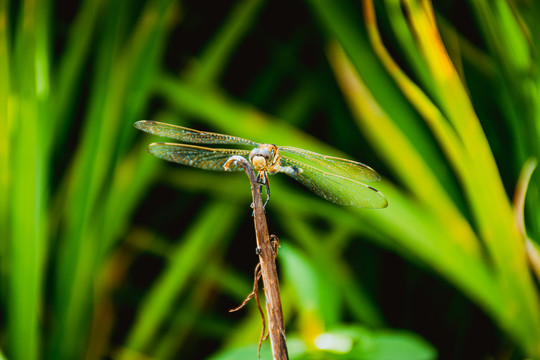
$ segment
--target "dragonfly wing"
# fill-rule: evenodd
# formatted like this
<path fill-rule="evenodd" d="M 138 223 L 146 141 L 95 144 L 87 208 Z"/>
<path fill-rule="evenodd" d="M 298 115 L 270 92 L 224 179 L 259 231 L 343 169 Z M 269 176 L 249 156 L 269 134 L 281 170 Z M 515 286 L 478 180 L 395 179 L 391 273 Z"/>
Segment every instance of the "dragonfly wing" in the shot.
<path fill-rule="evenodd" d="M 387 206 L 387 201 L 383 194 L 377 190 L 371 187 L 349 178 L 324 171 L 316 168 L 308 164 L 288 158 L 282 157 L 281 162 L 282 169 L 279 171 L 285 173 L 301 183 L 316 194 L 336 204 L 353 206 L 365 208 L 383 208 Z"/>
<path fill-rule="evenodd" d="M 223 166 L 230 156 L 235 155 L 239 155 L 248 158 L 250 151 L 237 149 L 219 149 L 203 147 L 192 145 L 169 143 L 152 143 L 147 148 L 148 152 L 153 155 L 165 160 L 189 166 L 208 170 L 221 171 L 225 171 Z M 237 171 L 242 169 L 233 164 L 229 170 Z"/>
<path fill-rule="evenodd" d="M 297 155 L 306 159 L 326 170 L 331 173 L 334 173 L 356 181 L 372 182 L 381 180 L 379 174 L 374 170 L 368 166 L 359 162 L 341 158 L 323 155 L 306 150 L 293 147 L 279 146 L 279 152 Z"/>
<path fill-rule="evenodd" d="M 250 140 L 234 136 L 210 132 L 206 132 L 179 126 L 152 121 L 142 120 L 136 122 L 134 125 L 137 129 L 156 135 L 174 139 L 189 143 L 214 144 L 246 145 L 255 146 L 259 146 L 259 144 Z"/>

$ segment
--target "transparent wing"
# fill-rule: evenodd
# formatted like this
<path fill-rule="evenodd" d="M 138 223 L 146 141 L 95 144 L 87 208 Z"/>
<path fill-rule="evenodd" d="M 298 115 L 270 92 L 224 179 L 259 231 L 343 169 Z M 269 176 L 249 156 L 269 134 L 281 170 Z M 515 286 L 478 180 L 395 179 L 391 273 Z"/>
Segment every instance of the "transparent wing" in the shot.
<path fill-rule="evenodd" d="M 281 160 L 282 169 L 279 171 L 285 173 L 301 183 L 316 194 L 336 204 L 353 206 L 365 208 L 383 208 L 387 206 L 387 201 L 383 194 L 375 189 L 352 179 L 320 170 L 310 165 L 289 158 L 283 157 Z"/>
<path fill-rule="evenodd" d="M 229 157 L 233 155 L 239 155 L 248 158 L 250 150 L 230 149 L 218 149 L 202 147 L 191 145 L 171 143 L 152 143 L 147 148 L 148 152 L 153 155 L 165 160 L 189 166 L 208 170 L 221 171 L 225 171 L 223 166 Z M 230 170 L 236 171 L 243 170 L 235 166 L 231 166 Z"/>
<path fill-rule="evenodd" d="M 174 139 L 190 143 L 215 144 L 246 145 L 259 146 L 259 144 L 250 140 L 228 135 L 210 132 L 206 132 L 179 126 L 164 123 L 142 120 L 134 124 L 135 128 L 156 135 Z"/>
<path fill-rule="evenodd" d="M 279 146 L 279 151 L 283 153 L 288 153 L 300 156 L 310 161 L 331 173 L 338 175 L 357 181 L 372 182 L 381 180 L 379 174 L 374 170 L 368 166 L 356 161 L 335 157 L 323 155 L 306 150 L 293 147 Z"/>

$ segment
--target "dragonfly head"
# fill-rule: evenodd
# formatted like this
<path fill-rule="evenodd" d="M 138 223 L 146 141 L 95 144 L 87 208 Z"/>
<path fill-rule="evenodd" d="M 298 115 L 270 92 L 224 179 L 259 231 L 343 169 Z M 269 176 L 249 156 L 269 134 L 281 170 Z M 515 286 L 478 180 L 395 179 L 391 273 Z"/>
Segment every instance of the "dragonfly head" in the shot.
<path fill-rule="evenodd" d="M 257 171 L 266 170 L 270 167 L 274 165 L 277 159 L 277 155 L 278 153 L 276 145 L 268 144 L 262 144 L 257 148 L 253 149 L 250 154 L 249 159 L 252 163 L 254 167 Z"/>

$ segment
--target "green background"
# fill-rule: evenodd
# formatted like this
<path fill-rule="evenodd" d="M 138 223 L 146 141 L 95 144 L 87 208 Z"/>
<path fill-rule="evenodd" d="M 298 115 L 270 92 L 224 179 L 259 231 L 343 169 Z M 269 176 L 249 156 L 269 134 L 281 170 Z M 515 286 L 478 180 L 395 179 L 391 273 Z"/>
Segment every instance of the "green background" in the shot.
<path fill-rule="evenodd" d="M 0 359 L 256 359 L 261 323 L 255 304 L 229 314 L 251 290 L 256 257 L 249 184 L 244 174 L 209 172 L 171 164 L 148 155 L 144 149 L 151 141 L 168 141 L 137 132 L 132 123 L 144 118 L 356 159 L 376 168 L 384 180 L 373 185 L 387 196 L 389 207 L 379 211 L 336 206 L 316 196 L 284 176 L 271 177 L 272 197 L 266 209 L 270 232 L 281 239 L 278 263 L 290 356 L 296 359 L 540 359 L 540 309 L 538 295 L 540 219 L 540 176 L 534 170 L 539 153 L 540 123 L 538 49 L 540 45 L 540 7 L 536 1 L 486 0 L 452 1 L 402 0 L 366 1 L 258 1 L 85 0 L 78 2 L 42 0 L 0 1 Z M 267 341 L 262 348 L 262 359 L 271 359 Z"/>

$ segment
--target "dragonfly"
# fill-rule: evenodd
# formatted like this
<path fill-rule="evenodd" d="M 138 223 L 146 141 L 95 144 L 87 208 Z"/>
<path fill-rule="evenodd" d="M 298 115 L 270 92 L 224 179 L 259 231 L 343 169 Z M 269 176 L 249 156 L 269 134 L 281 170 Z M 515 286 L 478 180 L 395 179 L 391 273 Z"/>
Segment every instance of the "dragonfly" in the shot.
<path fill-rule="evenodd" d="M 202 131 L 155 121 L 141 120 L 134 124 L 135 128 L 148 133 L 181 141 L 189 144 L 173 143 L 153 143 L 148 146 L 147 151 L 154 156 L 168 161 L 206 170 L 225 171 L 224 165 L 228 158 L 234 155 L 238 155 L 248 159 L 258 173 L 258 181 L 266 186 L 267 203 L 270 195 L 268 175 L 279 173 L 283 173 L 291 177 L 319 196 L 336 204 L 365 208 L 385 208 L 388 204 L 386 198 L 381 192 L 365 183 L 380 181 L 380 175 L 370 167 L 359 162 L 337 157 L 323 155 L 303 149 L 287 146 L 277 146 L 273 144 L 258 143 L 244 138 L 218 133 Z M 219 148 L 206 147 L 192 144 L 235 145 L 251 147 L 251 150 L 247 149 Z M 233 171 L 241 171 L 241 167 L 229 167 Z"/>

